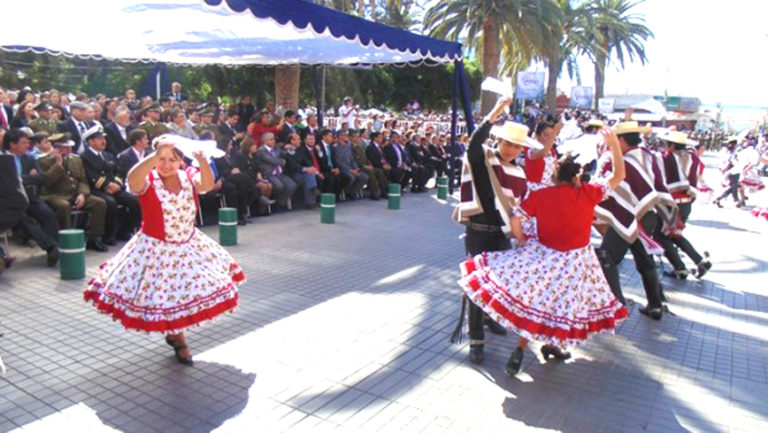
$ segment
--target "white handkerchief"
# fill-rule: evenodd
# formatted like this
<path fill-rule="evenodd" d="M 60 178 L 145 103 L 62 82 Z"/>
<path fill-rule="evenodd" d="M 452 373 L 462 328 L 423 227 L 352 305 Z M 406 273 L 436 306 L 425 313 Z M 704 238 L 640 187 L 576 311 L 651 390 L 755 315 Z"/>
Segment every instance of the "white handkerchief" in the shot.
<path fill-rule="evenodd" d="M 186 156 L 192 160 L 192 165 L 197 167 L 199 165 L 194 157 L 194 152 L 202 152 L 206 159 L 217 158 L 223 157 L 227 154 L 217 147 L 216 141 L 212 140 L 195 140 L 171 134 L 165 134 L 153 140 L 156 142 L 162 141 L 166 142 L 170 142 Z"/>
<path fill-rule="evenodd" d="M 503 81 L 493 77 L 486 77 L 484 81 L 482 82 L 481 87 L 482 90 L 489 91 L 507 97 L 513 97 L 514 89 L 510 77 L 505 77 Z"/>

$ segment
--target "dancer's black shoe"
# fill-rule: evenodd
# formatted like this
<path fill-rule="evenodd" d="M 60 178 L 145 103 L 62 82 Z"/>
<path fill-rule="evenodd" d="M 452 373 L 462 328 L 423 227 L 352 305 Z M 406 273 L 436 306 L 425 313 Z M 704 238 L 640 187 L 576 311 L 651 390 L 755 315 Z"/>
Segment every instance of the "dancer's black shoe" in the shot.
<path fill-rule="evenodd" d="M 476 365 L 481 365 L 484 361 L 484 345 L 470 345 L 469 354 L 469 358 L 470 362 Z"/>
<path fill-rule="evenodd" d="M 520 371 L 522 364 L 524 352 L 522 347 L 517 347 L 512 353 L 509 359 L 506 364 L 505 368 L 505 372 L 508 376 L 513 377 Z"/>
<path fill-rule="evenodd" d="M 652 308 L 648 306 L 643 307 L 639 308 L 639 312 L 644 315 L 649 317 L 654 320 L 661 320 L 663 313 L 663 309 L 660 307 L 656 308 Z"/>
<path fill-rule="evenodd" d="M 570 352 L 564 351 L 558 347 L 553 345 L 545 345 L 541 347 L 541 352 L 545 360 L 548 361 L 550 357 L 554 357 L 557 360 L 563 361 L 571 358 Z"/>

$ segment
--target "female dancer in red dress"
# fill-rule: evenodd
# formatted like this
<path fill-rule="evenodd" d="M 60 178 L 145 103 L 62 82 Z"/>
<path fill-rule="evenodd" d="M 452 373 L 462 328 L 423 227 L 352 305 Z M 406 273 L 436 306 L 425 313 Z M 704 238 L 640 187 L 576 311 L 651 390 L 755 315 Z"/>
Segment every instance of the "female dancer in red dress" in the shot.
<path fill-rule="evenodd" d="M 543 342 L 542 352 L 545 358 L 567 359 L 570 355 L 559 348 L 580 344 L 596 332 L 613 332 L 617 322 L 627 318 L 627 311 L 611 292 L 593 248 L 590 243 L 590 233 L 596 205 L 605 199 L 609 191 L 619 185 L 624 178 L 624 166 L 621 150 L 615 133 L 606 129 L 603 134 L 612 152 L 615 163 L 612 176 L 604 181 L 593 183 L 581 183 L 581 167 L 568 155 L 558 160 L 554 186 L 533 191 L 516 212 L 511 228 L 519 246 L 512 250 L 483 253 L 461 264 L 463 278 L 459 281 L 469 298 L 496 321 L 519 335 L 518 346 L 509 358 L 505 370 L 512 377 L 519 372 L 528 340 Z M 537 238 L 527 239 L 523 233 L 521 219 L 531 217 L 537 220 Z"/>
<path fill-rule="evenodd" d="M 245 281 L 243 272 L 229 253 L 195 227 L 197 194 L 209 190 L 213 184 L 213 174 L 207 159 L 200 153 L 193 154 L 200 167 L 199 174 L 194 176 L 188 171 L 180 170 L 184 157 L 165 135 L 157 138 L 157 151 L 145 158 L 129 172 L 127 179 L 130 190 L 138 194 L 143 218 L 141 230 L 125 245 L 117 255 L 100 266 L 98 273 L 88 284 L 84 294 L 86 301 L 92 301 L 99 311 L 110 315 L 127 329 L 165 334 L 167 343 L 172 346 L 179 362 L 189 366 L 193 362 L 182 331 L 237 307 L 238 298 L 236 285 Z"/>

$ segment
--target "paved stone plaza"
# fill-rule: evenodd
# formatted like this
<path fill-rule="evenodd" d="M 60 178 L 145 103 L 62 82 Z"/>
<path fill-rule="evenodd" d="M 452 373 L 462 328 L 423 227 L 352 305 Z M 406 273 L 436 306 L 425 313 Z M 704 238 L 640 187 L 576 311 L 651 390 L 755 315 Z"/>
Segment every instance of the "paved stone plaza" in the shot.
<path fill-rule="evenodd" d="M 536 431 L 587 432 L 768 432 L 768 319 L 766 233 L 768 223 L 735 208 L 696 204 L 686 233 L 697 248 L 711 252 L 714 268 L 703 280 L 663 281 L 672 314 L 655 323 L 634 310 L 615 336 L 601 335 L 575 351 L 568 363 L 544 363 L 536 345 L 527 351 L 523 372 L 513 380 L 504 375 L 503 366 L 517 338 L 490 336 L 483 367 L 472 366 L 466 359 L 467 347 L 448 344 L 459 307 L 458 264 L 463 257 L 462 227 L 450 221 L 451 204 L 438 201 L 431 192 L 404 195 L 401 211 L 386 210 L 386 202 L 358 201 L 338 205 L 335 225 L 321 225 L 317 211 L 296 211 L 258 219 L 239 231 L 240 245 L 228 248 L 244 268 L 249 281 L 241 288 L 241 307 L 233 314 L 187 334 L 196 363 L 192 368 L 178 364 L 162 338 L 123 330 L 82 300 L 83 281 L 60 281 L 57 270 L 45 268 L 44 254 L 18 245 L 11 248 L 21 261 L 0 277 L 0 351 L 9 371 L 0 380 L 0 431 L 37 432 L 283 432 L 513 432 Z M 638 303 L 645 300 L 630 255 L 622 266 L 625 293 Z M 88 275 L 109 255 L 88 252 Z M 749 204 L 768 205 L 768 194 L 754 195 Z M 203 230 L 216 239 L 215 226 Z"/>

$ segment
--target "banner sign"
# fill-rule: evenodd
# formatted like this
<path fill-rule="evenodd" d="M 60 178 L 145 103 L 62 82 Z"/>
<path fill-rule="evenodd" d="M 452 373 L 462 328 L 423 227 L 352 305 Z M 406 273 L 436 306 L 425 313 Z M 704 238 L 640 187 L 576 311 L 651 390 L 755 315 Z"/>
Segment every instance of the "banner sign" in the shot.
<path fill-rule="evenodd" d="M 532 72 L 522 71 L 517 73 L 516 99 L 520 100 L 531 99 L 542 99 L 544 95 L 544 86 L 545 76 L 544 72 Z"/>
<path fill-rule="evenodd" d="M 598 101 L 598 107 L 599 113 L 606 115 L 614 112 L 615 106 L 615 98 L 600 98 Z"/>
<path fill-rule="evenodd" d="M 593 87 L 572 87 L 571 97 L 570 104 L 572 107 L 583 108 L 591 108 L 594 94 Z"/>

